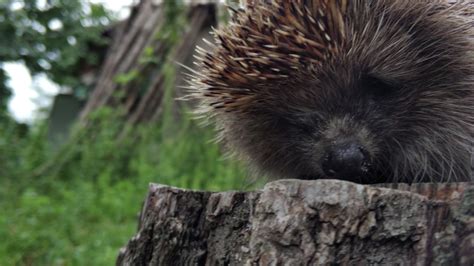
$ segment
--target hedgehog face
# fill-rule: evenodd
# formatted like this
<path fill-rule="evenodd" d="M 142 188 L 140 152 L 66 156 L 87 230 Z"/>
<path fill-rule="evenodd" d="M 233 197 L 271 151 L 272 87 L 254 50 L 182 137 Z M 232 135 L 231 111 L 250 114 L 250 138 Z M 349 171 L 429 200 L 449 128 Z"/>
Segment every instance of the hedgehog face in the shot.
<path fill-rule="evenodd" d="M 362 183 L 467 180 L 472 178 L 471 161 L 474 131 L 474 68 L 471 17 L 467 15 L 469 8 L 466 4 L 451 5 L 441 1 L 382 0 L 376 1 L 327 1 L 323 0 L 289 1 L 280 0 L 236 12 L 233 22 L 226 28 L 215 33 L 217 43 L 212 52 L 202 52 L 201 65 L 203 69 L 192 82 L 193 95 L 201 101 L 200 112 L 216 125 L 220 139 L 235 154 L 250 163 L 258 172 L 279 178 L 338 178 Z"/>

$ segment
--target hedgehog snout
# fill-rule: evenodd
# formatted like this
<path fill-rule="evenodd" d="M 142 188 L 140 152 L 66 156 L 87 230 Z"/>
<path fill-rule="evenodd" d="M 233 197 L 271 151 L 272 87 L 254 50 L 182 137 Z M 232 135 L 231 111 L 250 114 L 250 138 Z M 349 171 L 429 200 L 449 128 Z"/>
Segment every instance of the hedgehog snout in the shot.
<path fill-rule="evenodd" d="M 348 180 L 361 179 L 365 179 L 367 176 L 371 167 L 371 160 L 370 155 L 366 148 L 358 142 L 351 140 L 345 140 L 334 142 L 328 146 L 322 159 L 321 163 L 321 167 L 325 175 L 330 178 L 334 178 Z"/>

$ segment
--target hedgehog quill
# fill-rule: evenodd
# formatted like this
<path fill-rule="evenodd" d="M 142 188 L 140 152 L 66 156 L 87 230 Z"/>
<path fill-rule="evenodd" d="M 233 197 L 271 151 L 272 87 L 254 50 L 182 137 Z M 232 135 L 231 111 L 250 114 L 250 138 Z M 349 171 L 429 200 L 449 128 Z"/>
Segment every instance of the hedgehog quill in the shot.
<path fill-rule="evenodd" d="M 474 76 L 473 7 L 467 2 L 392 0 L 279 0 L 275 1 L 258 1 L 244 9 L 233 10 L 233 18 L 227 26 L 214 32 L 215 44 L 210 51 L 199 50 L 199 68 L 190 81 L 191 97 L 199 102 L 197 113 L 217 128 L 218 138 L 236 156 L 245 161 L 259 174 L 265 174 L 275 178 L 319 179 L 334 178 L 363 183 L 396 182 L 446 182 L 473 181 L 472 165 L 474 130 Z"/>

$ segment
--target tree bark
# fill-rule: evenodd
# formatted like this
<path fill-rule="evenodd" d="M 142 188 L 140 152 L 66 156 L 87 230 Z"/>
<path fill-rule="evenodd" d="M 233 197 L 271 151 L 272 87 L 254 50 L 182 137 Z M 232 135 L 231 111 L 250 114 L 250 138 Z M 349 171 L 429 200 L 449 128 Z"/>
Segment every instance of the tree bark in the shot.
<path fill-rule="evenodd" d="M 195 46 L 207 32 L 217 25 L 219 0 L 187 0 L 182 3 L 184 8 L 183 13 L 187 23 L 183 28 L 179 39 L 174 45 L 157 37 L 169 23 L 166 16 L 166 10 L 162 0 L 141 0 L 132 10 L 132 14 L 128 19 L 117 26 L 116 32 L 97 81 L 91 94 L 81 114 L 81 121 L 86 124 L 90 114 L 101 107 L 107 106 L 115 108 L 123 106 L 125 113 L 125 120 L 131 125 L 143 122 L 158 121 L 163 99 L 165 82 L 164 81 L 163 64 L 168 63 L 174 67 L 177 74 L 176 79 L 182 83 L 183 75 L 185 71 L 175 63 L 185 63 L 190 66 Z M 117 78 L 124 75 L 129 75 L 134 72 L 138 73 L 138 77 L 132 78 L 127 82 L 117 82 Z M 151 49 L 153 51 L 151 57 L 158 62 L 152 63 L 146 63 L 141 60 Z M 180 95 L 179 87 L 173 90 L 173 98 Z"/>
<path fill-rule="evenodd" d="M 192 191 L 152 184 L 140 215 L 138 232 L 120 252 L 116 265 L 337 265 L 474 265 L 474 183 L 440 184 L 395 184 L 388 187 L 361 185 L 343 181 L 331 180 L 304 181 L 299 180 L 282 180 L 269 183 L 261 190 L 253 192 L 226 192 L 216 193 Z"/>

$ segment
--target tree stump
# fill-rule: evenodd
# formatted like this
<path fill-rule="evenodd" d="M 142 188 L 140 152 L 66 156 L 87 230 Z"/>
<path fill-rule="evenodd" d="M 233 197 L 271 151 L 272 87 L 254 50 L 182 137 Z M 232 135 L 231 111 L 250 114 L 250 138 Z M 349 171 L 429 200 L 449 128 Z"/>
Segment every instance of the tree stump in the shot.
<path fill-rule="evenodd" d="M 193 191 L 152 184 L 140 215 L 138 232 L 120 252 L 116 265 L 337 265 L 474 265 L 474 183 L 436 184 L 398 184 L 377 186 L 361 185 L 343 181 L 331 180 L 304 181 L 300 180 L 281 180 L 269 183 L 261 191 L 249 192 L 223 192 L 217 193 Z"/>

